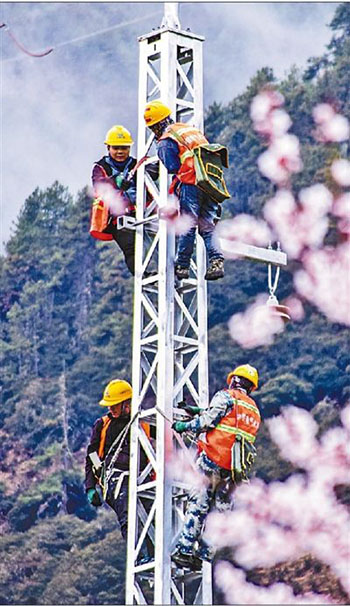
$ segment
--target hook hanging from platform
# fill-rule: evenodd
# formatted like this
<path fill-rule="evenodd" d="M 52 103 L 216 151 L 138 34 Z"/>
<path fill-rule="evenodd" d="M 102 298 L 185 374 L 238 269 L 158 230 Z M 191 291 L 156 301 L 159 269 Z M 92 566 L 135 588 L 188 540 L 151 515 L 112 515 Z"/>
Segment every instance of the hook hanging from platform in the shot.
<path fill-rule="evenodd" d="M 280 266 L 277 266 L 276 269 L 274 279 L 272 273 L 272 265 L 270 262 L 268 265 L 268 283 L 269 297 L 266 303 L 268 305 L 274 310 L 274 314 L 282 318 L 282 320 L 286 322 L 291 319 L 288 306 L 280 305 L 275 293 L 277 289 L 280 273 Z M 277 242 L 277 251 L 281 252 L 280 243 L 281 242 Z M 272 246 L 270 242 L 268 248 L 268 249 L 272 250 Z"/>

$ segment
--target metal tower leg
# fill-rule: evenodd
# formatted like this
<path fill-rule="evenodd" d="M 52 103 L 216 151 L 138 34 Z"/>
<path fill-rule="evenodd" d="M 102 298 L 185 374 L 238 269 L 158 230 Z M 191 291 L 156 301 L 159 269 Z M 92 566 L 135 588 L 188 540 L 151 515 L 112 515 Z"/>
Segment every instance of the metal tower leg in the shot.
<path fill-rule="evenodd" d="M 166 19 L 164 26 L 140 38 L 138 142 L 138 157 L 151 156 L 138 170 L 137 196 L 133 342 L 133 390 L 132 415 L 137 415 L 131 430 L 131 441 L 126 598 L 126 604 L 175 604 L 196 603 L 211 604 L 211 565 L 204 565 L 202 574 L 192 574 L 189 579 L 176 577 L 171 567 L 170 555 L 178 531 L 182 525 L 181 517 L 188 487 L 172 479 L 169 474 L 169 461 L 177 449 L 170 423 L 177 403 L 183 398 L 183 391 L 185 387 L 198 405 L 205 408 L 208 404 L 207 305 L 206 285 L 204 277 L 206 263 L 204 244 L 197 235 L 196 258 L 192 261 L 190 279 L 174 283 L 175 237 L 164 219 L 154 219 L 157 209 L 166 206 L 168 198 L 168 175 L 164 166 L 159 165 L 159 178 L 157 186 L 145 172 L 146 163 L 157 161 L 153 137 L 145 128 L 143 114 L 146 103 L 151 99 L 160 98 L 171 107 L 177 120 L 203 128 L 202 59 L 202 43 L 204 38 L 179 29 L 176 20 L 172 26 Z M 156 428 L 156 441 L 146 436 L 142 422 L 146 419 Z M 151 562 L 140 565 L 138 561 L 147 548 L 155 553 Z M 142 448 L 148 456 L 149 464 L 145 470 L 140 469 L 140 452 Z M 153 203 L 146 205 L 146 189 L 153 195 Z M 155 274 L 145 278 L 144 271 L 155 270 Z M 181 418 L 182 412 L 177 408 L 176 417 Z"/>

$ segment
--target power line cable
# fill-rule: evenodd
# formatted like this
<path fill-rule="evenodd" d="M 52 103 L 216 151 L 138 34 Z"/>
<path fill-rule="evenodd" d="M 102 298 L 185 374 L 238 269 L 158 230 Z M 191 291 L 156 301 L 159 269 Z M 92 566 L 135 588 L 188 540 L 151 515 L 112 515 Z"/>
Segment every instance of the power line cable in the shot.
<path fill-rule="evenodd" d="M 143 21 L 160 14 L 159 11 L 157 11 L 147 15 L 147 16 L 140 17 L 99 30 L 65 41 L 59 43 L 43 52 L 36 51 L 34 52 L 28 50 L 17 40 L 10 30 L 9 26 L 4 23 L 0 23 L 0 28 L 4 28 L 14 42 L 20 49 L 24 53 L 29 56 L 38 58 L 46 56 L 55 50 L 70 44 L 82 41 L 101 34 L 105 33 Z M 1 63 L 11 62 L 20 60 L 26 57 L 17 56 L 1 60 Z"/>

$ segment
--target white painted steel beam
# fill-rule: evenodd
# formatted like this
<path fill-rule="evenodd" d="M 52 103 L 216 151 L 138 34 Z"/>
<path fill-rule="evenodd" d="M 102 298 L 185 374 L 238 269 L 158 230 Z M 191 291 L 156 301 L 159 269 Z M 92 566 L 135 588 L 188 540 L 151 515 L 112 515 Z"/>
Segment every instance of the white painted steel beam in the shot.
<path fill-rule="evenodd" d="M 274 249 L 258 247 L 240 242 L 230 240 L 222 238 L 218 239 L 221 250 L 226 258 L 244 257 L 255 261 L 282 266 L 287 266 L 287 254 L 279 250 L 274 250 Z"/>
<path fill-rule="evenodd" d="M 147 163 L 157 161 L 153 137 L 144 125 L 143 113 L 147 102 L 160 97 L 172 110 L 172 117 L 203 129 L 203 96 L 202 37 L 180 29 L 176 7 L 167 2 L 165 19 L 159 29 L 139 38 L 138 159 L 148 154 L 149 158 L 138 170 L 136 219 L 120 218 L 120 227 L 127 225 L 136 231 L 132 379 L 133 389 L 132 414 L 140 413 L 132 426 L 131 435 L 126 594 L 126 604 L 185 604 L 189 586 L 185 577 L 178 578 L 171 566 L 170 555 L 176 537 L 182 526 L 188 487 L 182 482 L 174 482 L 168 474 L 169 458 L 184 446 L 183 440 L 170 429 L 173 416 L 184 418 L 184 411 L 175 407 L 183 398 L 185 388 L 199 405 L 205 408 L 208 404 L 207 295 L 205 278 L 206 258 L 203 240 L 197 237 L 195 256 L 191 263 L 191 279 L 180 282 L 174 282 L 175 237 L 165 220 L 158 217 L 157 211 L 168 203 L 169 179 L 164 165 L 159 165 L 159 180 L 155 183 L 145 171 Z M 203 575 L 190 575 L 189 579 L 196 579 L 196 603 L 211 603 L 211 567 L 204 567 Z M 154 561 L 140 566 L 136 557 L 144 552 L 146 544 L 156 546 Z M 140 469 L 141 449 L 146 453 L 156 477 Z M 156 430 L 156 442 L 148 438 L 142 426 L 146 417 Z M 153 197 L 153 203 L 146 205 L 146 188 Z M 144 270 L 156 272 L 151 277 L 143 278 Z"/>

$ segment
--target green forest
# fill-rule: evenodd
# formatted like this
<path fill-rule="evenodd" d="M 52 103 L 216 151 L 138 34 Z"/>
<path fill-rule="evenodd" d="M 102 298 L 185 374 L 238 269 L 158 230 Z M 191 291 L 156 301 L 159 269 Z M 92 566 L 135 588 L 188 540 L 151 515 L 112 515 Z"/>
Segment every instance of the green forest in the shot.
<path fill-rule="evenodd" d="M 97 403 L 107 382 L 116 377 L 130 380 L 131 356 L 133 282 L 114 243 L 95 241 L 89 234 L 90 199 L 87 187 L 74 198 L 63 184 L 56 182 L 44 191 L 37 189 L 26 199 L 0 261 L 1 367 L 0 450 L 0 523 L 1 529 L 0 604 L 123 604 L 125 549 L 113 512 L 105 506 L 98 513 L 88 504 L 83 487 L 84 458 L 92 424 L 101 413 Z M 231 316 L 252 303 L 258 293 L 267 293 L 267 266 L 239 260 L 226 262 L 224 279 L 208 285 L 209 320 L 210 395 L 224 386 L 227 373 L 236 365 L 249 362 L 259 369 L 260 387 L 255 396 L 264 420 L 279 413 L 281 407 L 291 404 L 310 410 L 319 423 L 322 431 L 339 422 L 339 412 L 349 398 L 349 331 L 344 325 L 332 323 L 312 305 L 305 303 L 305 318 L 300 322 L 290 322 L 272 345 L 245 351 L 232 341 L 226 324 Z M 215 103 L 205 110 L 205 133 L 208 139 L 228 146 L 231 165 L 226 174 L 231 199 L 222 206 L 224 219 L 243 212 L 259 217 L 265 201 L 274 193 L 274 186 L 258 172 L 257 159 L 266 145 L 253 130 L 249 110 L 253 97 L 269 82 L 285 96 L 285 107 L 293 121 L 291 132 L 300 138 L 304 170 L 293 177 L 292 189 L 323 182 L 332 190 L 328 167 L 336 157 L 350 157 L 349 148 L 335 144 L 322 145 L 313 138 L 312 108 L 319 102 L 334 103 L 338 112 L 350 118 L 350 4 L 338 4 L 330 27 L 330 42 L 323 56 L 310 58 L 306 71 L 293 66 L 283 80 L 276 79 L 269 65 L 255 74 L 245 91 L 226 105 Z M 282 459 L 263 427 L 257 441 L 258 457 L 255 473 L 266 481 L 287 478 L 293 468 Z M 282 270 L 277 295 L 281 302 L 293 292 L 294 261 Z M 288 570 L 281 567 L 273 578 L 288 579 Z M 315 589 L 320 592 L 329 587 L 325 570 L 322 584 Z M 345 599 L 338 586 L 334 590 L 334 599 Z M 334 237 L 330 221 L 328 240 Z M 299 576 L 305 577 L 303 566 Z"/>

